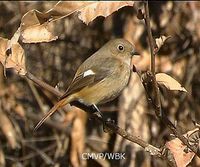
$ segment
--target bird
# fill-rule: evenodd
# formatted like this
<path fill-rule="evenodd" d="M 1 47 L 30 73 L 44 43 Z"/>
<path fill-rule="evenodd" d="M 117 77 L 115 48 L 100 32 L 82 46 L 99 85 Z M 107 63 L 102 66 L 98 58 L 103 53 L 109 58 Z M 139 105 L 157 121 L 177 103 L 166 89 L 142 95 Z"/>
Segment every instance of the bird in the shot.
<path fill-rule="evenodd" d="M 113 39 L 109 41 L 105 44 L 98 50 L 83 62 L 78 68 L 75 74 L 73 79 L 64 94 L 60 97 L 58 101 L 43 117 L 37 124 L 33 130 L 37 130 L 56 110 L 72 102 L 77 101 L 85 105 L 92 106 L 98 109 L 96 105 L 103 104 L 113 100 L 118 96 L 119 96 L 121 91 L 125 88 L 128 83 L 131 73 L 131 61 L 133 56 L 138 54 L 135 49 L 135 48 L 130 42 L 125 39 L 121 38 L 116 38 L 118 39 Z"/>

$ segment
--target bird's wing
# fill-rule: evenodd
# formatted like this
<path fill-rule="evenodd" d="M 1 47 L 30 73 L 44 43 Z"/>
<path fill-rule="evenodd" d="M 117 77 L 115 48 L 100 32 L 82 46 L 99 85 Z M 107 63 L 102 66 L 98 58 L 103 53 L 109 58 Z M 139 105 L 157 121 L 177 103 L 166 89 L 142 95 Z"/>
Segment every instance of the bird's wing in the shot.
<path fill-rule="evenodd" d="M 117 59 L 109 58 L 100 58 L 95 61 L 94 60 L 92 65 L 90 62 L 91 61 L 86 61 L 80 66 L 75 75 L 75 76 L 64 95 L 59 98 L 62 99 L 66 97 L 70 94 L 80 91 L 83 88 L 87 86 L 90 86 L 99 82 L 105 78 L 113 73 L 114 68 L 113 67 L 112 68 L 113 64 L 120 63 Z"/>

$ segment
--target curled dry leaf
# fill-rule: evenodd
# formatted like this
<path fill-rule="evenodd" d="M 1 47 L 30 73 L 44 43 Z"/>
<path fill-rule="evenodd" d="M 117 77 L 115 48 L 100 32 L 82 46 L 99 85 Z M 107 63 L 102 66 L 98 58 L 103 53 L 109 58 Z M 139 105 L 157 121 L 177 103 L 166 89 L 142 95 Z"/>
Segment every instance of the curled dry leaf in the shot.
<path fill-rule="evenodd" d="M 87 6 L 81 10 L 80 11 L 79 17 L 83 22 L 87 24 L 96 18 L 96 17 L 101 16 L 107 17 L 108 16 L 119 9 L 125 6 L 133 6 L 134 2 L 132 1 L 105 1 L 103 2 L 99 2 L 93 3 Z"/>
<path fill-rule="evenodd" d="M 14 149 L 17 147 L 17 143 L 15 131 L 13 126 L 11 122 L 5 113 L 1 110 L 0 113 L 0 129 L 1 129 L 3 133 L 6 137 L 11 148 Z"/>
<path fill-rule="evenodd" d="M 44 24 L 36 26 L 30 27 L 26 29 L 25 28 L 22 32 L 22 41 L 25 43 L 30 43 L 45 42 L 49 42 L 57 39 L 58 37 L 53 35 L 51 28 L 51 25 L 47 23 L 44 23 Z"/>
<path fill-rule="evenodd" d="M 170 76 L 164 73 L 160 73 L 156 74 L 156 80 L 159 85 L 163 85 L 170 90 L 177 90 L 187 92 L 187 90 L 183 87 L 182 87 L 180 83 Z"/>
<path fill-rule="evenodd" d="M 180 140 L 181 139 L 176 138 L 172 140 L 167 142 L 166 145 L 167 148 L 170 149 L 171 153 L 172 153 L 174 158 L 176 162 L 177 167 L 185 167 L 191 162 L 194 157 L 195 153 L 189 150 Z M 193 139 L 192 137 L 191 139 L 191 135 L 195 133 L 199 133 L 199 129 L 197 128 L 193 130 L 188 132 L 185 134 L 184 135 L 187 139 L 188 137 L 189 142 L 194 140 Z M 198 136 L 198 140 L 199 142 L 199 138 Z M 185 151 L 188 150 L 190 151 Z"/>
<path fill-rule="evenodd" d="M 20 44 L 19 43 L 15 43 L 15 44 L 11 41 L 7 39 L 3 38 L 0 37 L 0 62 L 3 64 L 4 68 L 12 68 L 16 70 L 20 75 L 25 75 L 27 72 L 25 66 L 25 60 L 24 51 Z M 12 46 L 11 44 L 12 42 Z"/>
<path fill-rule="evenodd" d="M 59 19 L 61 19 L 75 12 L 80 12 L 79 17 L 83 22 L 87 24 L 99 16 L 103 16 L 106 17 L 114 12 L 119 9 L 125 6 L 132 6 L 134 2 L 132 1 L 110 2 L 82 1 L 59 1 L 53 8 L 48 11 L 43 13 L 36 10 L 32 10 L 28 12 L 22 17 L 20 26 L 21 28 L 22 42 L 26 43 L 49 42 L 57 39 L 57 36 L 54 35 L 52 30 L 51 27 L 51 23 Z"/>
<path fill-rule="evenodd" d="M 167 37 L 163 35 L 164 36 L 160 36 L 160 37 L 155 39 L 155 40 L 157 47 L 157 51 L 159 51 L 159 49 L 163 46 L 166 41 L 167 40 L 172 37 L 169 36 Z"/>
<path fill-rule="evenodd" d="M 21 29 L 22 41 L 25 43 L 30 43 L 45 42 L 49 42 L 57 39 L 58 37 L 54 35 L 52 30 L 51 28 L 51 24 L 52 22 L 67 16 L 89 4 L 93 2 L 75 2 L 69 1 L 65 2 L 59 1 L 53 8 L 48 11 L 43 13 L 37 10 L 33 10 L 29 11 L 22 17 L 21 22 L 21 26 L 20 24 Z"/>

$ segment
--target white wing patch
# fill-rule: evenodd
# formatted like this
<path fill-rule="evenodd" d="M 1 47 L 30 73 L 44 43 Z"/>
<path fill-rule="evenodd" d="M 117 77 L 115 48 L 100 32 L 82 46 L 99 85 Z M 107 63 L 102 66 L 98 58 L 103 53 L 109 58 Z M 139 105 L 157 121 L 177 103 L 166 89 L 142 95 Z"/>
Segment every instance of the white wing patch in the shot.
<path fill-rule="evenodd" d="M 83 73 L 83 77 L 89 76 L 90 75 L 94 75 L 95 74 L 92 70 L 88 70 Z"/>

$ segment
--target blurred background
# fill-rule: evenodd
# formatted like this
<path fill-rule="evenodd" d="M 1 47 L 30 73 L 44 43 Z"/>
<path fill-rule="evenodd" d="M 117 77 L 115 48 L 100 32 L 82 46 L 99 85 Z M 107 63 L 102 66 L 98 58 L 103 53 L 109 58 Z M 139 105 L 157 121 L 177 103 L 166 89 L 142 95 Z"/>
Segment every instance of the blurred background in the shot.
<path fill-rule="evenodd" d="M 102 125 L 88 117 L 86 113 L 74 107 L 67 106 L 55 114 L 34 134 L 33 128 L 40 119 L 42 115 L 50 109 L 57 100 L 57 97 L 46 90 L 40 88 L 25 78 L 18 75 L 11 70 L 6 71 L 7 77 L 4 76 L 2 65 L 0 67 L 0 166 L 7 166 L 18 167 L 29 166 L 33 167 L 40 166 L 53 166 L 57 167 L 70 166 L 87 166 L 108 167 L 112 166 L 141 167 L 150 167 L 167 166 L 165 160 L 151 156 L 147 153 L 139 146 L 126 140 L 115 134 L 104 133 Z M 136 17 L 138 9 L 144 6 L 139 2 L 135 2 L 134 7 L 124 7 L 106 18 L 100 17 L 91 22 L 88 26 L 78 19 L 77 14 L 73 14 L 56 22 L 53 27 L 55 32 L 59 36 L 58 40 L 49 43 L 29 44 L 22 44 L 26 55 L 26 62 L 27 70 L 38 78 L 44 81 L 62 91 L 66 90 L 77 68 L 87 57 L 91 55 L 109 40 L 113 38 L 122 37 L 134 44 L 141 57 L 134 58 L 133 61 L 137 69 L 144 71 L 149 69 L 149 65 L 150 59 L 147 38 L 147 32 L 144 22 Z M 152 19 L 151 25 L 154 37 L 160 37 L 161 35 L 172 36 L 160 50 L 156 60 L 156 66 L 157 72 L 165 72 L 181 83 L 189 93 L 184 93 L 176 91 L 169 91 L 163 88 L 161 91 L 162 108 L 172 122 L 175 123 L 184 133 L 195 128 L 193 122 L 199 123 L 200 119 L 200 55 L 199 51 L 200 35 L 200 2 L 180 2 L 158 2 L 150 3 L 150 15 Z M 138 76 L 133 72 L 128 86 L 124 90 L 120 97 L 109 103 L 99 107 L 105 116 L 114 120 L 120 127 L 137 136 L 157 147 L 163 146 L 170 138 L 170 132 L 156 117 L 152 108 L 148 103 L 144 89 Z M 23 1 L 11 2 L 8 1 L 4 2 L 0 2 L 0 36 L 6 38 L 11 38 L 19 26 L 22 16 L 28 11 L 32 9 L 36 9 L 43 12 L 53 7 L 57 2 L 27 2 Z M 120 160 L 98 159 L 82 159 L 82 153 L 107 153 L 114 152 L 125 153 L 125 159 Z M 194 158 L 190 166 L 196 167 L 200 165 L 200 159 Z"/>

